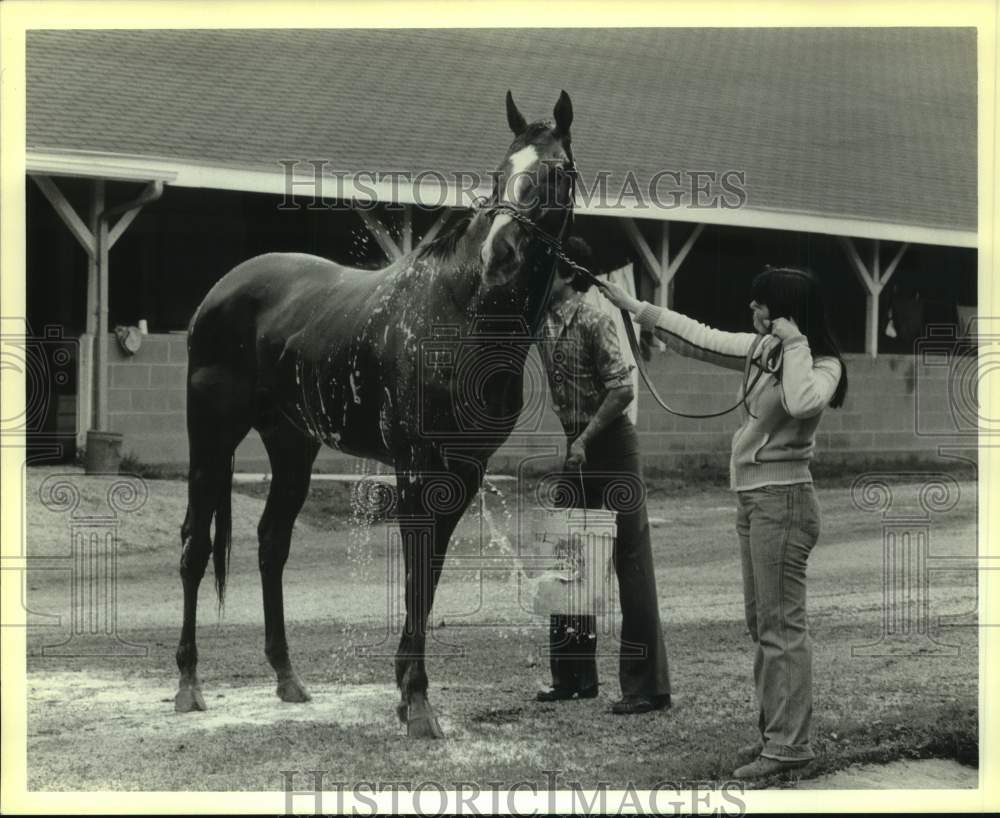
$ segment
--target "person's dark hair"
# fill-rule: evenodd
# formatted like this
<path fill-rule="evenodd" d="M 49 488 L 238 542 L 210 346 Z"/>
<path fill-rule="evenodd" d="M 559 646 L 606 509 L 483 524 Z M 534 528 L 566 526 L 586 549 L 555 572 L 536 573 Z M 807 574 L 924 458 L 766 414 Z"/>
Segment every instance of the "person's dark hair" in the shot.
<path fill-rule="evenodd" d="M 781 267 L 776 268 L 768 267 L 752 281 L 752 298 L 758 303 L 767 307 L 772 320 L 781 317 L 793 319 L 807 340 L 814 357 L 828 356 L 837 358 L 841 365 L 841 376 L 830 404 L 834 408 L 841 407 L 846 396 L 848 384 L 847 370 L 838 345 L 830 330 L 821 283 L 810 271 L 793 268 Z"/>
<path fill-rule="evenodd" d="M 595 267 L 594 255 L 588 243 L 579 236 L 572 236 L 563 243 L 563 250 L 568 257 L 578 264 L 586 268 L 595 274 L 600 273 Z M 557 268 L 558 275 L 564 279 L 572 279 L 570 283 L 574 290 L 578 292 L 587 292 L 592 285 L 590 280 L 575 273 L 568 265 L 560 261 Z"/>

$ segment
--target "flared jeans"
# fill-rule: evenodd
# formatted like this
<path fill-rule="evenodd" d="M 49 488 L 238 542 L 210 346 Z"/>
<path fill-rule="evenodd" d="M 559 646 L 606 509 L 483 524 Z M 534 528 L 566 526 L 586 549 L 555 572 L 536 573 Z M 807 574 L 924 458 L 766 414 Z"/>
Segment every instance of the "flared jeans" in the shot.
<path fill-rule="evenodd" d="M 793 761 L 807 760 L 815 757 L 810 743 L 810 725 L 812 713 L 812 646 L 806 614 L 806 567 L 808 558 L 818 538 L 820 525 L 819 507 L 811 482 L 791 485 L 770 485 L 738 493 L 737 531 L 740 545 L 744 591 L 746 623 L 756 647 L 753 668 L 764 758 Z"/>

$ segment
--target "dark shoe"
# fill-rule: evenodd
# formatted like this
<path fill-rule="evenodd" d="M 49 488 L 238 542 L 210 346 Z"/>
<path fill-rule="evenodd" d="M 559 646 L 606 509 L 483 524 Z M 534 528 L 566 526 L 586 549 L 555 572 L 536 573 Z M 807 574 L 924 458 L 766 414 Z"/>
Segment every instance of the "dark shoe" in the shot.
<path fill-rule="evenodd" d="M 596 698 L 598 694 L 597 686 L 582 690 L 578 690 L 574 688 L 554 687 L 547 690 L 539 691 L 536 695 L 536 701 L 541 702 L 549 702 L 570 700 L 574 698 L 585 699 L 589 699 Z"/>
<path fill-rule="evenodd" d="M 736 757 L 737 763 L 742 766 L 750 763 L 756 759 L 764 749 L 763 741 L 759 741 L 755 743 L 742 746 L 737 750 Z"/>
<path fill-rule="evenodd" d="M 670 709 L 671 705 L 670 695 L 667 694 L 651 698 L 642 696 L 626 696 L 612 705 L 612 713 L 620 715 L 640 714 L 657 710 Z"/>
<path fill-rule="evenodd" d="M 568 688 L 555 687 L 537 692 L 535 699 L 539 702 L 550 702 L 568 700 L 574 698 L 575 690 Z"/>
<path fill-rule="evenodd" d="M 768 758 L 761 756 L 754 761 L 738 768 L 733 773 L 733 777 L 737 779 L 745 779 L 760 778 L 800 768 L 808 764 L 811 759 L 788 761 Z"/>

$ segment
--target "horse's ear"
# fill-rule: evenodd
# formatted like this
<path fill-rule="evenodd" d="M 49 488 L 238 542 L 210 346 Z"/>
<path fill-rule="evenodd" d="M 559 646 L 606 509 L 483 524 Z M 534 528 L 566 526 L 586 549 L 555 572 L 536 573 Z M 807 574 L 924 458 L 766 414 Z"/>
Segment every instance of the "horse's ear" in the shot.
<path fill-rule="evenodd" d="M 556 135 L 568 135 L 573 119 L 573 112 L 572 103 L 568 94 L 563 90 L 554 108 L 554 117 L 556 125 L 555 131 Z"/>
<path fill-rule="evenodd" d="M 508 124 L 512 132 L 517 136 L 524 132 L 527 126 L 526 121 L 523 116 L 519 111 L 514 101 L 510 90 L 508 90 L 506 96 L 506 108 Z"/>

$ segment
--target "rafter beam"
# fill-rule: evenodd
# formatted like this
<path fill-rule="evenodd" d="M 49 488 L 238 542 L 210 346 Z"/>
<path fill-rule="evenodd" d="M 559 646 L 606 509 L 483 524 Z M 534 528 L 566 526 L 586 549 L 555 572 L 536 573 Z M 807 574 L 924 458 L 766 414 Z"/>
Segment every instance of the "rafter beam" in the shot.
<path fill-rule="evenodd" d="M 673 259 L 664 259 L 666 266 L 666 279 L 670 282 L 690 252 L 693 246 L 704 230 L 704 224 L 698 223 L 690 234 L 678 253 Z"/>
<path fill-rule="evenodd" d="M 97 244 L 95 236 L 87 227 L 59 188 L 49 176 L 31 175 L 35 182 L 74 236 L 83 247 L 88 256 L 92 258 L 96 257 L 97 251 Z"/>
<path fill-rule="evenodd" d="M 421 239 L 418 246 L 424 245 L 434 240 L 451 216 L 451 211 L 446 208 L 438 217 Z"/>
<path fill-rule="evenodd" d="M 902 243 L 894 257 L 890 263 L 886 268 L 879 283 L 884 287 L 896 270 L 901 259 L 905 252 L 909 248 L 909 243 Z"/>
<path fill-rule="evenodd" d="M 847 237 L 839 237 L 840 242 L 845 251 L 860 282 L 869 294 L 877 294 L 878 290 L 878 283 L 873 279 L 871 274 L 867 267 L 862 260 L 852 239 Z"/>
<path fill-rule="evenodd" d="M 142 208 L 141 206 L 126 211 L 111 229 L 108 236 L 109 247 L 113 247 L 117 241 L 138 215 Z"/>
<path fill-rule="evenodd" d="M 644 261 L 644 267 L 655 285 L 659 286 L 661 282 L 661 265 L 640 230 L 634 219 L 626 217 L 621 220 L 626 233 Z"/>
<path fill-rule="evenodd" d="M 376 217 L 366 208 L 358 208 L 356 211 L 390 262 L 397 260 L 403 256 L 402 252 L 380 220 Z"/>
<path fill-rule="evenodd" d="M 881 248 L 879 239 L 873 240 L 872 259 L 871 268 L 867 267 L 862 260 L 853 240 L 847 237 L 840 237 L 840 241 L 850 261 L 855 272 L 866 291 L 866 352 L 871 357 L 876 357 L 878 349 L 878 319 L 880 294 L 896 270 L 909 244 L 902 243 L 888 266 L 881 273 Z"/>

